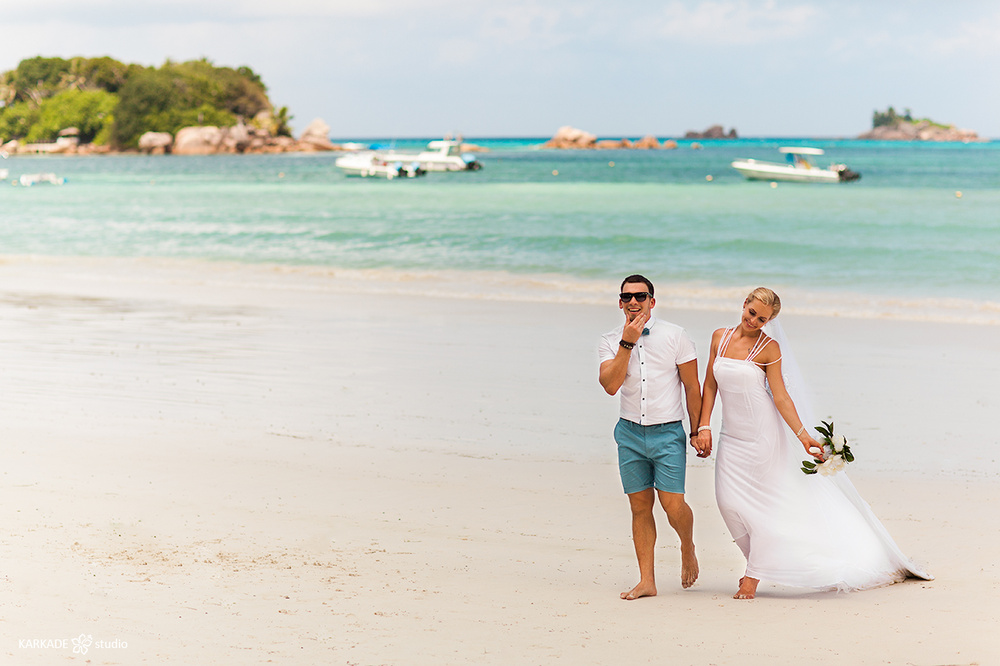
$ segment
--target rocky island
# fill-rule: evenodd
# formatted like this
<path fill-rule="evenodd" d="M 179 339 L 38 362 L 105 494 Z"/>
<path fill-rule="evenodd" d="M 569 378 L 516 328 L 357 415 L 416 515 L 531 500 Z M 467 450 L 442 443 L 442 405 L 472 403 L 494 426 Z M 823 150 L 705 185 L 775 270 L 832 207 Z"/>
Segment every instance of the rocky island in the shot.
<path fill-rule="evenodd" d="M 736 129 L 732 127 L 727 134 L 722 125 L 712 125 L 703 132 L 691 131 L 686 132 L 684 138 L 689 139 L 737 139 L 738 135 Z"/>
<path fill-rule="evenodd" d="M 873 129 L 856 137 L 863 140 L 913 141 L 954 142 L 975 142 L 984 141 L 975 131 L 957 128 L 953 125 L 947 125 L 927 119 L 913 119 L 910 109 L 906 109 L 903 115 L 899 115 L 891 105 L 885 112 L 874 111 L 873 116 Z"/>
<path fill-rule="evenodd" d="M 556 149 L 638 149 L 642 150 L 657 149 L 672 149 L 677 147 L 677 142 L 670 140 L 662 143 L 654 136 L 648 135 L 636 141 L 632 141 L 626 138 L 598 140 L 597 136 L 588 132 L 569 126 L 562 126 L 552 138 L 542 145 L 543 148 Z"/>
<path fill-rule="evenodd" d="M 167 62 L 159 68 L 123 63 L 108 57 L 71 59 L 36 57 L 21 61 L 16 69 L 0 74 L 0 151 L 10 154 L 85 154 L 139 151 L 152 154 L 187 154 L 300 152 L 339 149 L 328 140 L 330 128 L 320 118 L 313 121 L 298 139 L 292 137 L 289 122 L 292 117 L 286 107 L 275 108 L 260 77 L 248 67 L 218 67 L 205 59 L 181 63 Z"/>

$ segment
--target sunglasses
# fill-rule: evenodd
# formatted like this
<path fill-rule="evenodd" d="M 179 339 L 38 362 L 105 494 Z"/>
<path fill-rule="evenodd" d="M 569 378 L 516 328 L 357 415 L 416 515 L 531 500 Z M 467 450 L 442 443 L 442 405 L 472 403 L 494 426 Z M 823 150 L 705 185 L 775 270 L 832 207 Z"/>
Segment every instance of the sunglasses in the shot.
<path fill-rule="evenodd" d="M 649 292 L 626 293 L 622 292 L 624 293 L 620 293 L 620 300 L 625 303 L 629 302 L 633 297 L 638 302 L 643 302 L 650 296 Z"/>

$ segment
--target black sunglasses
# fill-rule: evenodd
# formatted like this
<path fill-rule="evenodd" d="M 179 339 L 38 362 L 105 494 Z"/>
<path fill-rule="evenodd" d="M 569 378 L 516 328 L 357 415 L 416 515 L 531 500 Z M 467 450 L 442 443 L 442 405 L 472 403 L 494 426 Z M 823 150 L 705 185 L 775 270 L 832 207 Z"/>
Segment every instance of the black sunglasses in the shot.
<path fill-rule="evenodd" d="M 650 292 L 624 293 L 620 293 L 620 300 L 626 303 L 630 301 L 633 297 L 638 302 L 643 302 L 650 296 Z"/>

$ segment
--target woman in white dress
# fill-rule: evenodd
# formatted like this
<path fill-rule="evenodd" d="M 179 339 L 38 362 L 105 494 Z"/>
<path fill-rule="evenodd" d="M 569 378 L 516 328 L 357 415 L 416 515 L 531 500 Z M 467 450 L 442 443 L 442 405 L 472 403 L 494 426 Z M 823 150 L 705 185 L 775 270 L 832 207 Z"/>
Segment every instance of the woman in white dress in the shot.
<path fill-rule="evenodd" d="M 857 590 L 890 584 L 911 576 L 932 579 L 906 558 L 842 471 L 835 476 L 807 475 L 801 471 L 802 449 L 810 456 L 823 460 L 823 449 L 803 423 L 790 396 L 782 372 L 782 349 L 763 329 L 780 311 L 780 299 L 770 289 L 758 288 L 747 297 L 739 326 L 714 331 L 704 386 L 699 437 L 701 444 L 711 450 L 710 418 L 717 394 L 722 404 L 722 429 L 719 439 L 715 475 L 717 504 L 730 532 L 747 560 L 747 568 L 734 599 L 753 599 L 761 578 L 779 584 L 820 589 Z"/>

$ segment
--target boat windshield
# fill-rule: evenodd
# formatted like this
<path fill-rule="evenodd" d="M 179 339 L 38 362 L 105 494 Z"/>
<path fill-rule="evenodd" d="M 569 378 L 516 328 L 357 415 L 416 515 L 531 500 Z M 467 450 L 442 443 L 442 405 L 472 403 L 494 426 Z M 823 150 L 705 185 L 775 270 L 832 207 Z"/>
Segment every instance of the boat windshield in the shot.
<path fill-rule="evenodd" d="M 786 153 L 786 161 L 792 166 L 799 168 L 807 168 L 805 169 L 813 168 L 813 165 L 809 159 L 804 155 L 800 153 L 790 153 Z"/>

